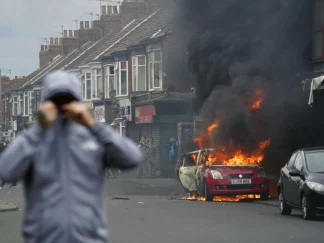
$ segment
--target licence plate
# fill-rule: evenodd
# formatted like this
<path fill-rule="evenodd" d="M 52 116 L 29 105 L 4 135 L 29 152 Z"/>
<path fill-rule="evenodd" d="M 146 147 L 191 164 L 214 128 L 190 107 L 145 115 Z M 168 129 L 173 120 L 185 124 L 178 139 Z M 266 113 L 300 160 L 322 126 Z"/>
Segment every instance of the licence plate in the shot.
<path fill-rule="evenodd" d="M 231 183 L 234 184 L 251 184 L 251 179 L 234 179 L 236 180 L 232 180 Z"/>

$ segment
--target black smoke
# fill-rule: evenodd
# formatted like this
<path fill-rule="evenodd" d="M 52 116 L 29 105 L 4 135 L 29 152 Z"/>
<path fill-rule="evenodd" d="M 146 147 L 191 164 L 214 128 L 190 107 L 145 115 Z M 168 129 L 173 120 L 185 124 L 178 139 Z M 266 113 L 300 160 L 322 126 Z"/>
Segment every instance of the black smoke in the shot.
<path fill-rule="evenodd" d="M 226 146 L 242 147 L 247 152 L 252 151 L 257 147 L 259 142 L 271 137 L 271 146 L 267 149 L 265 162 L 269 169 L 277 171 L 294 149 L 312 145 L 311 111 L 307 104 L 307 94 L 303 92 L 300 83 L 302 74 L 310 70 L 311 54 L 311 34 L 312 26 L 311 15 L 312 1 L 306 0 L 176 0 L 176 14 L 173 24 L 173 32 L 178 38 L 178 45 L 185 49 L 181 55 L 170 55 L 170 60 L 176 60 L 176 63 L 182 63 L 181 59 L 185 56 L 187 67 L 192 84 L 195 88 L 195 98 L 194 103 L 195 111 L 203 116 L 207 124 L 216 118 L 221 120 L 220 125 L 214 135 L 214 142 Z M 260 110 L 251 110 L 251 104 L 256 90 L 264 90 L 264 98 Z M 182 71 L 176 80 L 181 80 Z"/>

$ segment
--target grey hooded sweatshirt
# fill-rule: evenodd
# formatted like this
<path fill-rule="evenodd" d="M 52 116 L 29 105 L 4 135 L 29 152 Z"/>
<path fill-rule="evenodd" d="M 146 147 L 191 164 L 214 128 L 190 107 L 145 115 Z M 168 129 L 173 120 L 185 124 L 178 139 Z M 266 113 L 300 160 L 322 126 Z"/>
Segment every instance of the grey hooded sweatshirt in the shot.
<path fill-rule="evenodd" d="M 108 239 L 107 226 L 105 218 L 103 195 L 103 178 L 104 168 L 109 166 L 122 169 L 129 169 L 137 166 L 142 160 L 142 155 L 135 143 L 115 132 L 110 126 L 102 124 L 96 124 L 90 129 L 71 121 L 59 117 L 50 128 L 45 131 L 37 124 L 16 138 L 0 156 L 0 180 L 8 181 L 23 180 L 26 205 L 23 226 L 23 234 L 26 243 L 105 243 Z M 49 75 L 43 80 L 43 99 L 47 100 L 58 93 L 66 92 L 74 96 L 77 100 L 81 101 L 81 93 L 78 81 L 73 75 L 55 72 Z"/>

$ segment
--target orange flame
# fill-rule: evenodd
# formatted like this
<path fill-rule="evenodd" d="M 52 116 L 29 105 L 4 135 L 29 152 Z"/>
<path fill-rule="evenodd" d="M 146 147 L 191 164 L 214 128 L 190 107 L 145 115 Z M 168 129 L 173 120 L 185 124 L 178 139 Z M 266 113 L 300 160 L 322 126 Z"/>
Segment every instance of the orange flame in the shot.
<path fill-rule="evenodd" d="M 264 95 L 264 91 L 262 90 L 256 90 L 255 93 L 256 99 L 252 105 L 252 109 L 255 110 L 260 109 L 261 105 L 263 101 Z"/>

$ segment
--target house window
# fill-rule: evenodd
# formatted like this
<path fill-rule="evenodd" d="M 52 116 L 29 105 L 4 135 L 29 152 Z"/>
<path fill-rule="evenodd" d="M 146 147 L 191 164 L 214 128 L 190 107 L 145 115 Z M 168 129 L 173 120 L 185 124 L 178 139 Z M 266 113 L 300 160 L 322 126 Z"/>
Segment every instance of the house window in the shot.
<path fill-rule="evenodd" d="M 24 116 L 28 116 L 29 114 L 29 97 L 28 92 L 24 92 Z"/>
<path fill-rule="evenodd" d="M 85 84 L 85 98 L 86 100 L 90 100 L 92 97 L 92 88 L 91 73 L 86 73 Z"/>
<path fill-rule="evenodd" d="M 145 70 L 146 64 L 146 58 L 143 54 L 143 56 L 137 56 L 133 57 L 132 62 L 133 60 L 132 67 L 133 65 L 133 70 L 132 74 L 133 74 L 132 78 L 133 84 L 133 91 L 145 91 L 146 89 L 146 68 Z"/>
<path fill-rule="evenodd" d="M 22 93 L 20 94 L 19 95 L 19 103 L 20 101 L 19 109 L 18 110 L 20 111 L 18 111 L 21 116 L 24 114 L 24 94 Z"/>
<path fill-rule="evenodd" d="M 128 94 L 128 70 L 127 65 L 128 67 L 128 62 L 126 61 L 124 62 L 120 62 L 116 63 L 115 68 L 115 80 L 117 84 L 117 96 L 123 96 Z"/>
<path fill-rule="evenodd" d="M 150 89 L 162 88 L 162 54 L 161 50 L 153 50 L 155 51 L 150 51 L 148 55 L 149 55 L 149 79 Z"/>
<path fill-rule="evenodd" d="M 19 97 L 15 96 L 13 98 L 13 105 L 12 114 L 13 116 L 17 116 L 18 114 L 18 98 Z"/>
<path fill-rule="evenodd" d="M 96 97 L 102 97 L 103 91 L 102 75 L 102 69 L 96 69 Z"/>
<path fill-rule="evenodd" d="M 107 98 L 111 98 L 111 93 L 114 89 L 115 91 L 115 72 L 114 67 L 115 66 L 111 65 L 107 67 L 105 83 L 106 92 L 105 93 L 105 97 Z"/>
<path fill-rule="evenodd" d="M 27 114 L 32 114 L 35 108 L 34 105 L 35 107 L 34 98 L 34 91 L 30 91 L 28 92 L 29 104 L 28 108 L 29 108 L 28 112 L 30 112 Z"/>
<path fill-rule="evenodd" d="M 323 39 L 324 33 L 324 0 L 313 0 L 313 51 L 313 60 L 315 60 L 324 59 L 324 52 L 323 48 L 324 38 Z"/>
<path fill-rule="evenodd" d="M 35 92 L 35 109 L 36 111 L 39 110 L 40 106 L 41 96 L 41 90 L 37 90 L 33 92 Z"/>

